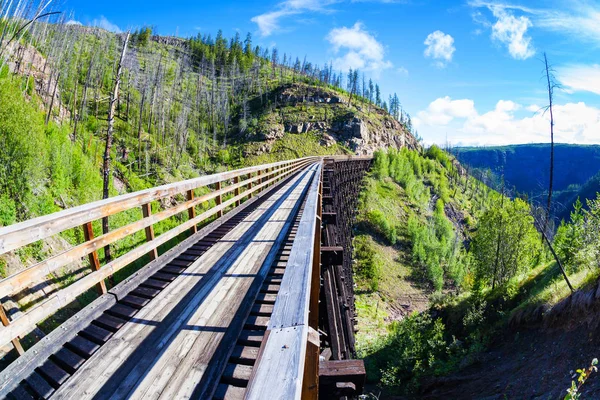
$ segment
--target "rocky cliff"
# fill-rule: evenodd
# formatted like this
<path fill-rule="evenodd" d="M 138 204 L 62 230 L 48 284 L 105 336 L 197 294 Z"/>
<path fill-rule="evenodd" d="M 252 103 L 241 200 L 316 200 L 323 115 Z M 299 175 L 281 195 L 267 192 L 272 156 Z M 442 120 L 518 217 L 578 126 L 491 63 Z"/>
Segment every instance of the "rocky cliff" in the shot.
<path fill-rule="evenodd" d="M 286 134 L 314 133 L 320 136 L 321 144 L 328 147 L 338 143 L 357 155 L 372 155 L 377 149 L 407 147 L 415 150 L 420 146 L 416 139 L 403 124 L 396 120 L 381 108 L 360 102 L 355 98 L 351 99 L 346 95 L 331 91 L 327 89 L 299 84 L 292 84 L 281 88 L 271 109 L 263 117 L 259 138 L 266 142 L 261 151 L 269 151 L 272 143 Z"/>

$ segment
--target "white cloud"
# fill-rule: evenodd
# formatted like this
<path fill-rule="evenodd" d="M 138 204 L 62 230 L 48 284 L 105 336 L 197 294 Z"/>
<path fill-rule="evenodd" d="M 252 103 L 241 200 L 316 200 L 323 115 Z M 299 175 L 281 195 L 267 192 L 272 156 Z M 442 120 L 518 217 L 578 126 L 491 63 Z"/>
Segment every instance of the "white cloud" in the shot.
<path fill-rule="evenodd" d="M 438 30 L 428 35 L 424 43 L 427 46 L 424 52 L 425 57 L 429 57 L 435 60 L 435 65 L 441 68 L 445 67 L 448 63 L 452 61 L 452 58 L 455 51 L 454 42 L 454 38 L 450 35 Z"/>
<path fill-rule="evenodd" d="M 426 110 L 417 113 L 418 121 L 428 125 L 446 125 L 456 118 L 466 118 L 476 115 L 476 112 L 473 100 L 467 99 L 457 100 L 453 100 L 449 96 L 437 99 L 431 103 Z"/>
<path fill-rule="evenodd" d="M 251 22 L 257 23 L 261 36 L 265 37 L 282 30 L 281 25 L 281 20 L 290 16 L 302 14 L 307 12 L 330 13 L 335 11 L 330 7 L 338 3 L 351 2 L 349 3 L 364 2 L 382 3 L 386 4 L 405 3 L 407 0 L 286 0 L 277 4 L 274 10 L 261 14 L 251 18 Z M 303 20 L 297 20 L 294 22 L 307 22 L 304 18 Z"/>
<path fill-rule="evenodd" d="M 469 99 L 453 100 L 446 96 L 433 101 L 426 110 L 419 112 L 413 122 L 421 134 L 429 143 L 445 143 L 446 132 L 454 145 L 492 145 L 549 142 L 549 114 L 536 105 L 530 105 L 524 108 L 533 113 L 520 118 L 516 112 L 523 106 L 511 101 L 500 100 L 493 110 L 480 114 L 476 109 L 473 101 Z M 600 143 L 600 109 L 580 102 L 554 105 L 555 137 L 556 142 L 591 144 Z"/>
<path fill-rule="evenodd" d="M 497 19 L 496 23 L 492 26 L 492 39 L 497 40 L 506 45 L 511 56 L 516 59 L 523 60 L 532 57 L 535 53 L 532 43 L 531 37 L 527 35 L 528 28 L 532 26 L 530 19 L 524 16 L 516 17 L 500 7 L 493 7 L 492 12 Z"/>
<path fill-rule="evenodd" d="M 92 21 L 91 26 L 93 26 L 112 32 L 116 33 L 120 33 L 122 32 L 120 28 L 115 24 L 109 21 L 106 17 L 102 16 L 99 17 L 101 18 L 95 19 Z"/>
<path fill-rule="evenodd" d="M 401 75 L 408 76 L 409 74 L 409 73 L 408 69 L 402 66 L 398 68 L 397 69 L 396 71 Z"/>
<path fill-rule="evenodd" d="M 334 52 L 347 51 L 344 55 L 333 60 L 334 68 L 344 70 L 350 68 L 371 71 L 380 71 L 392 67 L 391 62 L 385 60 L 385 50 L 383 45 L 377 41 L 374 36 L 364 29 L 364 25 L 358 21 L 351 29 L 347 27 L 335 28 L 330 31 L 326 38 L 331 44 Z"/>
<path fill-rule="evenodd" d="M 557 79 L 564 88 L 566 90 L 571 92 L 578 91 L 586 91 L 600 95 L 600 65 L 596 64 L 594 65 L 568 65 L 563 67 L 557 68 L 556 75 Z"/>
<path fill-rule="evenodd" d="M 476 8 L 480 8 L 485 7 L 492 11 L 497 10 L 508 10 L 515 11 L 526 14 L 530 17 L 530 21 L 535 28 L 543 29 L 561 34 L 567 35 L 580 42 L 589 42 L 600 46 L 600 3 L 583 0 L 573 0 L 562 3 L 560 7 L 544 8 L 533 8 L 520 5 L 494 1 L 472 0 L 469 5 Z M 479 18 L 483 15 L 477 10 L 473 15 L 474 21 L 487 27 L 485 18 Z"/>
<path fill-rule="evenodd" d="M 79 21 L 72 19 L 70 20 L 69 20 L 64 24 L 67 25 L 73 25 L 82 26 L 83 24 Z"/>
<path fill-rule="evenodd" d="M 277 10 L 268 12 L 251 18 L 251 21 L 257 24 L 260 32 L 261 36 L 265 37 L 270 35 L 281 29 L 280 24 L 280 20 L 284 17 L 300 14 L 308 11 L 319 12 L 330 12 L 330 10 L 326 7 L 339 1 L 337 0 L 289 0 L 278 3 Z"/>

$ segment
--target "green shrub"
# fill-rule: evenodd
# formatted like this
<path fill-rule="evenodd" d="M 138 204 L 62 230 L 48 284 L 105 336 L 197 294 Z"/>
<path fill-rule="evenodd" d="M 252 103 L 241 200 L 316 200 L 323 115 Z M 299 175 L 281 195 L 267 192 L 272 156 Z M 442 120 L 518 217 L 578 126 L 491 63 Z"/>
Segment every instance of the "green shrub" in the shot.
<path fill-rule="evenodd" d="M 389 221 L 383 213 L 379 210 L 370 210 L 367 214 L 367 219 L 372 226 L 383 236 L 384 236 L 391 245 L 395 245 L 397 241 L 397 232 L 396 227 L 392 226 Z"/>
<path fill-rule="evenodd" d="M 401 388 L 409 392 L 417 390 L 420 377 L 426 374 L 436 374 L 446 370 L 450 352 L 449 348 L 451 343 L 446 337 L 445 326 L 439 318 L 434 320 L 428 313 L 414 313 L 403 320 L 392 324 L 390 328 L 390 334 L 378 347 L 377 356 L 367 360 L 375 366 L 371 369 L 381 371 L 381 376 L 369 378 L 378 378 L 385 387 L 392 388 Z"/>
<path fill-rule="evenodd" d="M 5 196 L 0 198 L 0 226 L 7 226 L 12 224 L 16 222 L 16 206 L 14 200 L 13 200 Z"/>
<path fill-rule="evenodd" d="M 381 150 L 374 152 L 373 171 L 378 178 L 382 180 L 389 176 L 389 163 L 388 152 Z"/>
<path fill-rule="evenodd" d="M 372 291 L 378 291 L 378 284 L 383 266 L 383 261 L 365 237 L 360 237 L 355 239 L 354 246 L 354 258 L 356 261 L 355 273 L 361 278 L 367 281 Z"/>

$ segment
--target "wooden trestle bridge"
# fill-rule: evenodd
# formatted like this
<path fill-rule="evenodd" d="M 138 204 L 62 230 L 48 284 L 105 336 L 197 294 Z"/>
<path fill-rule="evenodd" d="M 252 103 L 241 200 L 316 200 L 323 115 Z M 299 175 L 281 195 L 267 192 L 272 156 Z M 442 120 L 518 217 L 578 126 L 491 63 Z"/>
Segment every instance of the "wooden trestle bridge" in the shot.
<path fill-rule="evenodd" d="M 309 157 L 207 176 L 110 198 L 5 227 L 0 229 L 0 255 L 68 231 L 84 230 L 80 243 L 0 281 L 0 346 L 12 345 L 20 356 L 0 373 L 0 398 L 27 399 L 189 398 L 208 399 L 305 399 L 354 397 L 362 392 L 365 376 L 363 362 L 354 359 L 355 312 L 351 260 L 352 226 L 362 179 L 371 164 L 370 157 Z M 37 303 L 16 313 L 8 312 L 15 296 L 31 290 L 67 267 L 84 259 L 91 266 L 71 283 L 48 291 Z M 92 302 L 24 351 L 21 342 L 40 323 L 91 291 L 99 291 Z M 101 234 L 99 220 L 125 213 L 140 213 L 136 221 Z M 102 248 L 141 235 L 141 239 L 120 252 L 118 258 L 104 260 Z M 156 223 L 168 220 L 170 229 L 155 235 Z M 130 274 L 116 285 L 113 274 Z"/>

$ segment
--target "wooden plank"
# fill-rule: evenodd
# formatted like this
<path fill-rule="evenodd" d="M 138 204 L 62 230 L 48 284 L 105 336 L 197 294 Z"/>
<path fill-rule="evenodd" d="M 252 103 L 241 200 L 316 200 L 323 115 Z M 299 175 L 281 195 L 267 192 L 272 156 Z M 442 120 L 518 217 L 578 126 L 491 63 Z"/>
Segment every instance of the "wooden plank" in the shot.
<path fill-rule="evenodd" d="M 190 219 L 194 219 L 196 215 L 196 213 L 195 206 L 188 208 L 188 218 Z M 190 201 L 194 200 L 195 197 L 194 190 L 188 190 L 187 193 L 187 200 Z M 195 234 L 197 231 L 197 227 L 195 224 L 190 230 L 190 234 Z M 239 177 L 234 178 L 239 180 Z M 238 203 L 236 206 L 239 205 Z"/>
<path fill-rule="evenodd" d="M 27 392 L 23 386 L 18 386 L 12 393 L 12 399 L 15 400 L 35 400 L 35 398 L 28 392 Z"/>
<path fill-rule="evenodd" d="M 313 249 L 312 272 L 310 295 L 309 314 L 308 324 L 309 326 L 307 351 L 307 355 L 304 367 L 304 372 L 302 392 L 302 399 L 309 400 L 318 400 L 319 378 L 319 350 L 320 348 L 319 335 L 317 331 L 319 322 L 319 308 L 320 288 L 321 270 L 320 266 L 321 262 L 321 228 L 322 206 L 322 170 L 318 176 L 319 184 L 317 199 L 317 203 L 315 227 L 313 242 Z"/>
<path fill-rule="evenodd" d="M 63 347 L 54 355 L 51 358 L 54 362 L 67 372 L 72 374 L 85 362 L 85 358 L 78 355 Z"/>
<path fill-rule="evenodd" d="M 312 274 L 312 268 L 317 209 L 318 197 L 319 179 L 314 179 L 311 186 L 289 258 L 284 276 L 268 329 L 288 327 L 300 325 L 308 323 L 308 315 Z M 317 173 L 321 174 L 321 164 Z"/>
<path fill-rule="evenodd" d="M 68 379 L 70 375 L 51 360 L 47 360 L 42 366 L 37 369 L 37 371 L 52 387 L 56 389 Z"/>
<path fill-rule="evenodd" d="M 308 330 L 306 325 L 271 330 L 260 358 L 254 370 L 254 377 L 250 380 L 245 399 L 252 400 L 270 399 L 277 400 L 300 399 L 302 391 L 302 379 L 307 345 Z"/>
<path fill-rule="evenodd" d="M 98 271 L 100 268 L 100 264 L 98 255 L 96 250 L 95 250 L 88 254 L 89 258 L 90 265 L 93 271 Z M 92 223 L 90 222 L 83 225 L 84 238 L 87 243 L 94 238 Z M 107 290 L 106 285 L 104 281 L 100 281 L 97 285 L 97 289 L 100 294 L 106 294 Z"/>
<path fill-rule="evenodd" d="M 90 203 L 5 227 L 0 229 L 0 255 L 16 249 L 86 223 L 92 221 L 166 197 L 171 196 L 218 182 L 264 169 L 265 166 L 255 166 L 237 170 L 211 175 L 157 187 Z M 271 167 L 278 167 L 290 165 L 296 165 L 302 162 L 318 159 L 315 157 L 307 157 L 300 159 L 267 164 Z"/>
<path fill-rule="evenodd" d="M 235 346 L 229 360 L 239 364 L 253 365 L 256 360 L 258 356 L 259 350 L 257 347 L 251 346 L 244 346 L 239 345 Z"/>
<path fill-rule="evenodd" d="M 194 225 L 200 222 L 233 204 L 238 198 L 234 197 L 219 205 L 197 216 L 194 220 L 189 220 L 174 228 L 164 233 L 155 239 L 140 246 L 109 263 L 99 270 L 87 275 L 63 290 L 51 296 L 45 301 L 32 308 L 28 313 L 19 317 L 8 327 L 0 331 L 0 346 L 27 332 L 29 328 L 39 321 L 51 315 L 58 309 L 66 305 L 88 289 L 136 260 L 161 245 L 174 238 Z M 253 187 L 253 192 L 262 188 L 268 183 L 263 183 Z M 239 197 L 247 195 L 243 193 Z"/>
<path fill-rule="evenodd" d="M 217 207 L 222 203 L 222 196 L 220 195 L 215 198 L 215 202 Z M 221 183 L 220 181 L 216 183 L 215 184 L 215 189 L 217 192 L 221 190 Z M 219 218 L 223 216 L 223 211 L 221 210 L 220 209 L 217 213 L 217 217 Z"/>
<path fill-rule="evenodd" d="M 2 324 L 2 325 L 6 327 L 10 325 L 10 322 L 7 316 L 1 301 L 0 302 L 0 320 Z M 18 355 L 20 356 L 24 354 L 24 350 L 22 346 L 18 337 L 14 337 L 11 341 Z"/>
<path fill-rule="evenodd" d="M 78 335 L 65 344 L 68 349 L 81 356 L 87 359 L 100 348 L 100 345 L 82 337 Z"/>
<path fill-rule="evenodd" d="M 154 240 L 154 232 L 153 225 L 149 225 L 145 229 L 146 239 L 148 243 Z M 152 214 L 150 202 L 142 205 L 143 218 L 149 218 Z M 157 248 L 155 246 L 148 254 L 151 260 L 155 260 L 158 256 Z"/>
<path fill-rule="evenodd" d="M 234 196 L 239 196 L 240 194 L 240 189 L 241 188 L 237 187 L 236 188 L 234 191 Z M 235 176 L 237 177 L 234 177 L 234 185 L 239 184 L 240 180 L 239 176 Z M 240 200 L 237 200 L 235 203 L 235 207 L 239 207 L 240 205 Z"/>
<path fill-rule="evenodd" d="M 26 381 L 36 394 L 39 398 L 46 399 L 50 398 L 55 391 L 56 390 L 49 385 L 38 373 L 34 371 L 31 375 L 26 378 Z"/>

